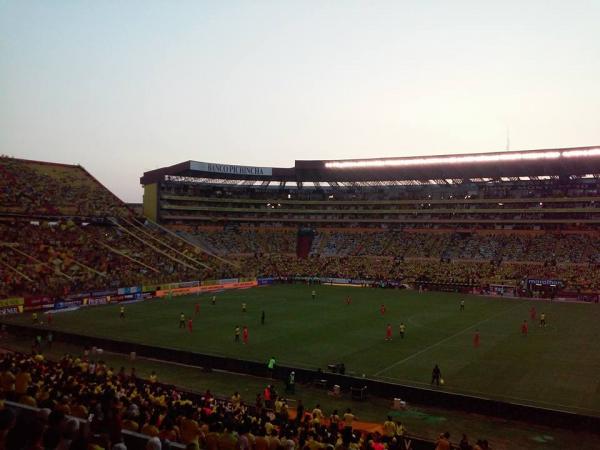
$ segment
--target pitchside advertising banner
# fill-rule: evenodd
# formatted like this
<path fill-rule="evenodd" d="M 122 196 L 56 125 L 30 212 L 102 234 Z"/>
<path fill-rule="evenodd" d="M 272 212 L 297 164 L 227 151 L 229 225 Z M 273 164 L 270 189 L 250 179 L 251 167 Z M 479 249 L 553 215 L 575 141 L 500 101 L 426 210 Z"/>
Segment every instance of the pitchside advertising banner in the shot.
<path fill-rule="evenodd" d="M 0 300 L 0 315 L 14 314 L 45 309 L 52 310 L 60 310 L 77 308 L 83 306 L 93 306 L 160 297 L 165 297 L 170 294 L 175 296 L 195 293 L 210 292 L 227 289 L 237 289 L 254 287 L 258 285 L 257 278 L 232 278 L 228 279 L 183 282 L 157 285 L 134 286 L 108 290 L 72 294 L 60 298 L 41 296 L 24 298 L 20 297 L 13 297 Z"/>
<path fill-rule="evenodd" d="M 552 279 L 527 279 L 527 284 L 529 285 L 534 284 L 532 285 L 549 286 L 556 286 L 560 287 L 564 286 L 562 280 Z"/>
<path fill-rule="evenodd" d="M 51 309 L 54 307 L 55 299 L 52 297 L 44 296 L 39 297 L 31 297 L 25 298 L 24 303 L 24 310 L 26 311 L 44 309 Z"/>
<path fill-rule="evenodd" d="M 200 282 L 176 283 L 164 286 L 161 286 L 161 289 L 157 290 L 155 295 L 158 297 L 165 297 L 170 295 L 175 296 L 197 293 L 208 292 L 212 292 L 227 289 L 237 289 L 254 287 L 258 285 L 256 278 L 230 278 L 232 279 L 211 280 L 207 280 Z"/>
<path fill-rule="evenodd" d="M 135 287 L 128 287 L 120 288 L 117 290 L 117 294 L 120 295 L 124 295 L 140 293 L 142 290 L 142 288 L 137 286 Z"/>
<path fill-rule="evenodd" d="M 240 175 L 268 176 L 272 176 L 272 168 L 266 167 L 245 166 L 225 164 L 209 163 L 204 162 L 190 161 L 190 169 L 198 171 L 218 173 Z"/>
<path fill-rule="evenodd" d="M 15 314 L 23 312 L 24 306 L 24 298 L 20 297 L 13 297 L 0 300 L 0 315 Z"/>

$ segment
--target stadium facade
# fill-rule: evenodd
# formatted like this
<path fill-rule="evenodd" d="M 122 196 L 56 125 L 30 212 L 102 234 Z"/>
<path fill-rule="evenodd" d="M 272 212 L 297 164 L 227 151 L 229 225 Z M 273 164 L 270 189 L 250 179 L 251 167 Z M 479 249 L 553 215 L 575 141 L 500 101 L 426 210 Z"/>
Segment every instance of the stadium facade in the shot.
<path fill-rule="evenodd" d="M 509 152 L 481 153 L 437 156 L 354 160 L 298 160 L 292 168 L 261 167 L 188 161 L 144 173 L 140 180 L 144 188 L 144 214 L 153 220 L 169 225 L 275 224 L 289 226 L 401 227 L 540 228 L 556 230 L 594 228 L 600 223 L 600 210 L 597 203 L 600 185 L 600 146 Z"/>

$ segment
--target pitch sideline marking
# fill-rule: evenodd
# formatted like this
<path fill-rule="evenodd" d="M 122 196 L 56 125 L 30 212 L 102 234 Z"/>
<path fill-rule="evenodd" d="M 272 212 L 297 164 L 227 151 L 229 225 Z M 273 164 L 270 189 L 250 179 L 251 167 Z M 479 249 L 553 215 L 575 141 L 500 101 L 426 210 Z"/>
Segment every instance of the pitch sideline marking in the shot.
<path fill-rule="evenodd" d="M 483 323 L 484 323 L 494 318 L 504 314 L 523 305 L 524 301 L 520 303 L 480 321 L 458 332 L 435 343 L 409 356 L 390 365 L 375 373 L 374 376 L 378 376 L 392 368 L 402 364 L 405 362 L 410 360 L 452 339 L 461 335 Z"/>

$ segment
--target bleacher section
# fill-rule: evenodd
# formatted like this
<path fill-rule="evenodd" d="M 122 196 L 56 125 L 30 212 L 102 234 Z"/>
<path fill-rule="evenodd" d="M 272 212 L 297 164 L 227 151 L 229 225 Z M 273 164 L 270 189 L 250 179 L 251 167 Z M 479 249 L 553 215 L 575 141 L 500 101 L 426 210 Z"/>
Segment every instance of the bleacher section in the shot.
<path fill-rule="evenodd" d="M 190 161 L 145 173 L 141 180 L 145 188 L 144 209 L 153 213 L 162 225 L 191 234 L 220 255 L 243 256 L 256 275 L 288 277 L 301 274 L 405 283 L 447 284 L 448 289 L 458 282 L 481 290 L 487 290 L 490 284 L 504 283 L 516 289 L 527 286 L 526 278 L 559 281 L 561 289 L 577 295 L 597 290 L 600 259 L 600 151 L 596 148 L 507 153 L 424 158 L 420 167 L 410 158 L 393 158 L 381 161 L 297 161 L 294 168 L 243 168 Z M 313 230 L 311 242 L 299 236 L 299 230 Z M 381 264 L 367 264 L 367 258 L 385 258 Z M 461 158 L 468 162 L 455 164 Z"/>
<path fill-rule="evenodd" d="M 215 258 L 200 248 L 155 225 L 145 223 L 81 167 L 4 158 L 0 158 L 0 298 L 17 295 L 58 296 L 126 286 L 216 278 L 237 275 L 237 266 Z"/>

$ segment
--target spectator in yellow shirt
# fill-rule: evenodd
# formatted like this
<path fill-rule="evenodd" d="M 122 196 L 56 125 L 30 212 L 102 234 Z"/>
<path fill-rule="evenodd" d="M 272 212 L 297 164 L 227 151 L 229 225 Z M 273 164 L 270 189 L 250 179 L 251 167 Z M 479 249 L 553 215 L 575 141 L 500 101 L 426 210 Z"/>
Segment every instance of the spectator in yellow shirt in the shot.
<path fill-rule="evenodd" d="M 15 378 L 15 393 L 19 396 L 24 395 L 27 391 L 30 385 L 32 378 L 29 372 L 25 369 L 17 368 L 17 374 Z"/>
<path fill-rule="evenodd" d="M 395 436 L 397 431 L 397 427 L 396 423 L 392 420 L 391 416 L 387 416 L 387 420 L 384 422 L 383 427 L 383 431 L 384 435 L 388 438 L 391 438 Z"/>

